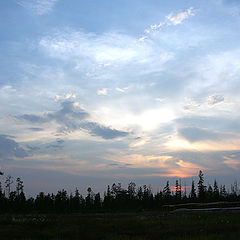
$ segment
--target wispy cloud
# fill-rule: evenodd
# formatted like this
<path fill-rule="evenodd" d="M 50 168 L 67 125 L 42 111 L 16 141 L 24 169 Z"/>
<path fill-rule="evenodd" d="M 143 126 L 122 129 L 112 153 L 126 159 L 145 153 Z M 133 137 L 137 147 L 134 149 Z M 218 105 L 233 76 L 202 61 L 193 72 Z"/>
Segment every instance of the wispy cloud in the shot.
<path fill-rule="evenodd" d="M 158 31 L 162 29 L 163 27 L 168 26 L 181 24 L 184 20 L 190 17 L 195 15 L 194 9 L 195 8 L 191 7 L 190 8 L 184 11 L 181 11 L 176 14 L 172 13 L 166 16 L 165 20 L 157 24 L 154 24 L 152 25 L 144 31 L 147 34 L 153 33 Z M 146 37 L 148 36 L 142 36 L 139 40 L 139 41 L 143 41 L 148 38 Z"/>
<path fill-rule="evenodd" d="M 130 88 L 128 87 L 121 88 L 117 87 L 116 89 L 115 87 L 116 91 L 124 93 Z"/>
<path fill-rule="evenodd" d="M 142 72 L 151 69 L 145 67 L 151 63 L 152 68 L 160 69 L 160 66 L 172 59 L 173 55 L 171 52 L 165 50 L 156 43 L 140 43 L 137 38 L 120 33 L 116 33 L 110 32 L 102 34 L 85 33 L 80 31 L 67 30 L 63 32 L 57 32 L 52 35 L 46 36 L 41 39 L 38 46 L 50 57 L 55 58 L 74 63 L 76 70 L 85 72 L 88 76 L 93 72 L 107 70 L 108 75 L 120 68 L 140 65 L 146 68 L 141 67 Z"/>
<path fill-rule="evenodd" d="M 51 12 L 54 6 L 57 2 L 59 0 L 19 0 L 18 3 L 20 5 L 34 14 L 39 15 L 43 15 L 47 14 Z"/>
<path fill-rule="evenodd" d="M 194 9 L 195 8 L 191 7 L 185 11 L 179 12 L 178 13 L 174 15 L 173 13 L 170 14 L 166 17 L 170 24 L 176 25 L 180 24 L 186 19 L 190 17 L 195 15 L 194 10 Z"/>

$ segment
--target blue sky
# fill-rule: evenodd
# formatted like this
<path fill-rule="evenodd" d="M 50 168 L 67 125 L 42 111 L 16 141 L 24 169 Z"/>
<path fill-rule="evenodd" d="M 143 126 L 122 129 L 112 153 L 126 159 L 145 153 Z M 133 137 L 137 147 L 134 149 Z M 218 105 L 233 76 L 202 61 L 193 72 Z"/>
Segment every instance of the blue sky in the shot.
<path fill-rule="evenodd" d="M 90 184 L 97 191 L 102 190 L 106 184 L 122 181 L 126 183 L 133 180 L 140 184 L 151 184 L 156 189 L 168 179 L 186 178 L 186 185 L 201 169 L 209 176 L 209 180 L 216 178 L 223 182 L 239 181 L 240 159 L 239 111 L 240 71 L 240 50 L 239 46 L 240 4 L 232 0 L 185 1 L 135 0 L 98 1 L 56 0 L 10 0 L 0 2 L 0 47 L 1 51 L 0 62 L 1 73 L 0 78 L 0 165 L 4 172 L 24 178 L 26 189 L 30 195 L 40 191 L 53 191 L 63 187 L 74 190 L 75 186 L 83 189 Z"/>

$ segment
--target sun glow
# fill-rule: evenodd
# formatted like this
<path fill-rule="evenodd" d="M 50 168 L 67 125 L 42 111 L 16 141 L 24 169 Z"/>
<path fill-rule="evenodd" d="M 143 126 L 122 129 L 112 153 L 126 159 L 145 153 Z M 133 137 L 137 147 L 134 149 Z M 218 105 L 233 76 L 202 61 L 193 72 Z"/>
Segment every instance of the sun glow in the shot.
<path fill-rule="evenodd" d="M 97 119 L 101 119 L 104 123 L 113 126 L 117 128 L 125 128 L 133 126 L 138 126 L 142 129 L 140 130 L 146 131 L 146 132 L 155 130 L 157 128 L 163 124 L 171 121 L 176 117 L 174 111 L 170 109 L 166 108 L 149 109 L 149 110 L 144 111 L 139 114 L 128 111 L 122 109 L 118 109 L 115 107 L 102 107 L 97 110 L 93 112 L 93 113 Z"/>

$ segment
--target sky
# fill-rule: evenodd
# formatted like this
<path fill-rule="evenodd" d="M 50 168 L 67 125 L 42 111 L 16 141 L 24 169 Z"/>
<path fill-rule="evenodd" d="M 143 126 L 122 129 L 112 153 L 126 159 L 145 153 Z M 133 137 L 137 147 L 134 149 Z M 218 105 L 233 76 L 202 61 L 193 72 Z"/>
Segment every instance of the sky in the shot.
<path fill-rule="evenodd" d="M 107 184 L 118 182 L 125 184 L 131 181 L 141 184 L 151 184 L 154 190 L 163 187 L 167 180 L 182 179 L 188 186 L 195 179 L 200 169 L 205 173 L 207 184 L 216 179 L 225 184 L 240 180 L 240 49 L 239 45 L 240 33 L 240 2 L 236 0 L 130 0 L 67 0 L 0 0 L 0 168 L 7 175 L 21 177 L 25 185 L 25 190 L 30 195 L 42 191 L 53 191 L 64 188 L 73 191 L 77 187 L 84 192 L 89 185 L 96 191 L 103 191 Z M 0 176 L 3 182 L 5 176 Z"/>

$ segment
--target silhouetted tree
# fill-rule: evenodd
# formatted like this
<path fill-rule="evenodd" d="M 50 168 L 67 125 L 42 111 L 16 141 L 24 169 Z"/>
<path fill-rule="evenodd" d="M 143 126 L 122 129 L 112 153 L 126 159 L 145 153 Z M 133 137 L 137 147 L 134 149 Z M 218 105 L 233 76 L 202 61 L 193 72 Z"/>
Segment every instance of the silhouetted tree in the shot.
<path fill-rule="evenodd" d="M 214 181 L 213 193 L 214 201 L 218 201 L 219 199 L 219 190 L 218 185 L 216 179 Z"/>
<path fill-rule="evenodd" d="M 11 186 L 13 182 L 13 178 L 9 175 L 6 177 L 5 186 L 6 192 L 8 197 L 9 197 L 11 190 Z"/>
<path fill-rule="evenodd" d="M 107 187 L 107 190 L 104 194 L 104 200 L 103 202 L 104 208 L 109 210 L 110 208 L 111 210 L 112 202 L 113 198 L 111 192 L 109 184 Z"/>
<path fill-rule="evenodd" d="M 170 201 L 171 197 L 171 191 L 169 185 L 169 181 L 167 181 L 166 185 L 163 190 L 163 195 L 164 199 L 166 202 Z"/>
<path fill-rule="evenodd" d="M 211 185 L 209 184 L 207 191 L 207 199 L 208 201 L 212 201 L 213 199 L 213 195 L 214 197 L 213 193 L 213 189 Z"/>
<path fill-rule="evenodd" d="M 182 197 L 182 195 L 181 197 L 182 193 L 181 182 L 180 185 L 178 180 L 176 180 L 175 191 L 175 197 L 177 201 L 180 201 Z"/>
<path fill-rule="evenodd" d="M 17 182 L 16 189 L 17 195 L 19 196 L 22 191 L 23 193 L 24 184 L 23 186 L 23 181 L 20 181 L 22 180 L 18 177 L 16 181 Z"/>
<path fill-rule="evenodd" d="M 67 193 L 67 191 L 63 189 L 60 191 L 58 191 L 55 197 L 55 209 L 59 212 L 64 212 L 66 211 L 69 204 L 68 203 L 68 198 L 69 200 Z"/>
<path fill-rule="evenodd" d="M 204 176 L 202 171 L 200 169 L 199 173 L 198 177 L 199 175 L 198 190 L 198 198 L 200 202 L 204 201 L 206 189 L 206 186 L 204 186 L 204 179 L 203 175 Z"/>
<path fill-rule="evenodd" d="M 94 198 L 94 208 L 98 210 L 100 209 L 102 204 L 101 201 L 100 193 L 97 193 Z"/>
<path fill-rule="evenodd" d="M 89 209 L 91 209 L 93 207 L 94 199 L 93 200 L 94 194 L 91 188 L 92 187 L 88 187 L 87 191 L 88 193 L 86 198 L 85 199 L 86 208 Z"/>
<path fill-rule="evenodd" d="M 131 200 L 135 198 L 136 192 L 136 184 L 134 182 L 130 182 L 128 185 L 128 193 L 129 197 Z"/>
<path fill-rule="evenodd" d="M 137 190 L 137 199 L 140 201 L 142 201 L 143 197 L 143 191 L 141 185 Z"/>
<path fill-rule="evenodd" d="M 190 195 L 190 199 L 194 201 L 195 201 L 197 196 L 196 193 L 195 183 L 193 179 L 192 181 L 192 185 Z"/>
<path fill-rule="evenodd" d="M 227 194 L 226 190 L 225 185 L 221 185 L 220 188 L 220 198 L 221 200 L 225 200 L 227 198 Z"/>
<path fill-rule="evenodd" d="M 160 208 L 164 205 L 183 203 L 197 199 L 196 194 L 195 182 L 192 179 L 192 188 L 188 198 L 184 195 L 182 197 L 182 188 L 180 180 L 176 180 L 175 189 L 175 194 L 171 191 L 168 180 L 163 190 L 154 195 L 150 186 L 144 185 L 137 188 L 135 183 L 131 182 L 128 185 L 127 189 L 122 188 L 121 183 L 116 184 L 114 183 L 111 188 L 108 184 L 103 201 L 101 198 L 100 193 L 94 194 L 90 186 L 87 190 L 87 197 L 84 199 L 76 187 L 75 193 L 68 195 L 67 191 L 63 189 L 55 194 L 57 195 L 41 192 L 34 198 L 25 199 L 24 188 L 23 181 L 19 178 L 16 179 L 16 191 L 11 191 L 12 177 L 8 175 L 5 182 L 5 189 L 7 196 L 2 193 L 1 184 L 0 185 L 0 212 L 29 212 L 33 211 L 38 212 L 58 212 L 62 213 L 66 212 L 107 211 L 131 211 Z M 210 202 L 218 200 L 227 201 L 239 201 L 240 199 L 239 190 L 236 181 L 231 186 L 231 192 L 227 191 L 225 185 L 221 185 L 220 190 L 215 179 L 214 185 L 208 184 L 208 189 L 204 184 L 204 180 L 202 171 L 199 172 L 198 193 L 199 201 L 208 201 Z"/>

